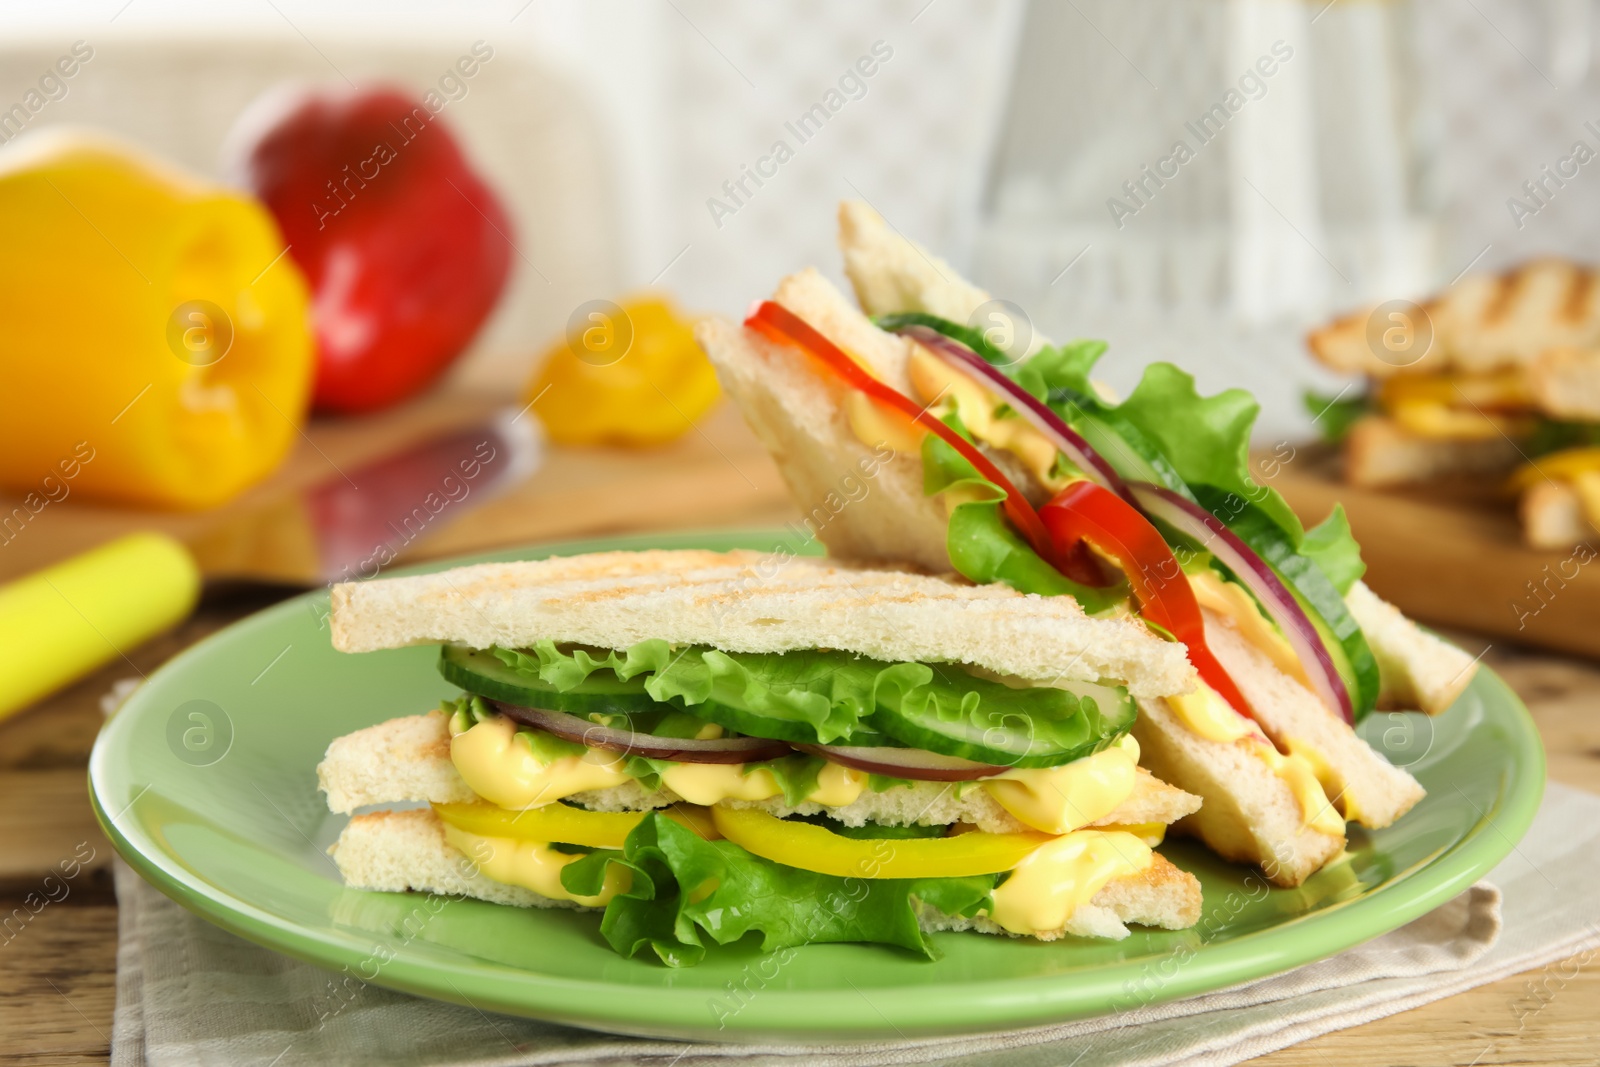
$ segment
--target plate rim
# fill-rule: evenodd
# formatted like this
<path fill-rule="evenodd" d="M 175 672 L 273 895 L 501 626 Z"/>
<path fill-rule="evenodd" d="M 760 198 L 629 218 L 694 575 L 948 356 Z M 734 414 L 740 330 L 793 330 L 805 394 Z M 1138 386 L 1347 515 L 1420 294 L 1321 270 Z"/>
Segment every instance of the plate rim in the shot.
<path fill-rule="evenodd" d="M 778 1038 L 858 1041 L 980 1033 L 1065 1022 L 1114 1011 L 1115 992 L 1146 973 L 1150 960 L 1106 964 L 1091 983 L 1040 976 L 960 981 L 895 988 L 874 987 L 870 1000 L 858 991 L 762 989 L 715 1029 L 704 1022 L 712 989 L 622 986 L 598 980 L 566 978 L 485 962 L 464 965 L 406 960 L 402 953 L 384 965 L 373 984 L 453 1003 L 613 1033 L 728 1042 Z M 1526 707 L 1499 675 L 1484 665 L 1472 683 L 1497 689 L 1499 713 L 1522 742 L 1507 745 L 1506 784 L 1494 809 L 1482 812 L 1466 836 L 1379 889 L 1347 902 L 1217 943 L 1203 944 L 1140 1005 L 1158 1004 L 1278 974 L 1343 951 L 1397 928 L 1455 897 L 1512 852 L 1533 821 L 1543 797 L 1547 764 L 1541 737 Z M 266 948 L 336 971 L 371 955 L 331 929 L 319 930 L 276 918 L 248 901 L 202 882 L 148 836 L 136 842 L 105 808 L 115 742 L 135 721 L 125 705 L 99 732 L 88 765 L 88 792 L 97 821 L 123 859 L 158 890 L 202 918 Z M 394 569 L 393 576 L 504 559 L 640 548 L 771 546 L 787 532 L 762 528 L 661 533 L 532 544 Z M 328 593 L 322 586 L 246 616 L 196 642 L 151 673 L 149 681 L 183 670 L 223 640 L 236 640 Z"/>

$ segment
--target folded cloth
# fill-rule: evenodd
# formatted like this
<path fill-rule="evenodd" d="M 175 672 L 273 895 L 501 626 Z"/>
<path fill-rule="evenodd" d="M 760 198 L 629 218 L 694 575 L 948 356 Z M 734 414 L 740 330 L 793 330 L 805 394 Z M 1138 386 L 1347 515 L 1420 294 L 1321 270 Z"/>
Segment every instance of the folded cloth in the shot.
<path fill-rule="evenodd" d="M 728 1063 L 837 1067 L 915 1063 L 1032 1067 L 1069 1062 L 1081 1067 L 1183 1063 L 1233 1064 L 1319 1035 L 1386 1016 L 1600 946 L 1600 902 L 1590 890 L 1600 876 L 1600 798 L 1552 784 L 1530 833 L 1485 882 L 1394 932 L 1336 956 L 1271 978 L 1185 1000 L 1064 1024 L 981 1036 L 898 1041 L 856 1046 L 699 1044 L 610 1036 L 422 999 L 368 985 L 254 946 L 188 913 L 118 862 L 116 882 L 121 911 L 112 1067 L 222 1064 L 273 1067 L 382 1064 L 388 1067 L 487 1067 L 644 1064 L 674 1067 Z"/>

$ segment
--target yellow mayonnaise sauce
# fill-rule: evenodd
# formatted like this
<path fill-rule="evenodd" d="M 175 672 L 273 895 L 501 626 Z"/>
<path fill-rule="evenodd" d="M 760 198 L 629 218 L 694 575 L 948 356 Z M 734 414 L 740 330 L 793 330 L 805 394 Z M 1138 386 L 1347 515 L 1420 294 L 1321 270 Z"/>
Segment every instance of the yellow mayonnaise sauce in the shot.
<path fill-rule="evenodd" d="M 1027 826 L 1050 833 L 1064 834 L 1102 819 L 1122 804 L 1135 789 L 1139 748 L 1133 737 L 1126 735 L 1115 744 L 1095 754 L 1058 767 L 1010 770 L 999 776 L 982 780 L 983 786 L 997 803 Z"/>
<path fill-rule="evenodd" d="M 471 860 L 479 872 L 494 881 L 527 889 L 552 899 L 573 901 L 585 906 L 602 907 L 619 892 L 627 889 L 632 876 L 627 870 L 615 864 L 608 865 L 600 895 L 584 896 L 571 893 L 561 883 L 561 872 L 565 866 L 580 859 L 582 855 L 562 853 L 544 843 L 508 838 L 481 836 L 444 824 L 443 829 L 446 841 Z"/>
<path fill-rule="evenodd" d="M 1302 741 L 1298 752 L 1292 744 L 1288 756 L 1278 752 L 1256 724 L 1237 712 L 1213 690 L 1202 682 L 1189 694 L 1167 698 L 1167 704 L 1191 733 L 1210 741 L 1221 743 L 1244 742 L 1293 793 L 1302 812 L 1302 825 L 1327 835 L 1343 835 L 1343 821 L 1324 791 L 1323 777 L 1330 773 L 1326 761 Z M 1324 775 L 1317 774 L 1320 765 Z"/>
<path fill-rule="evenodd" d="M 1077 909 L 1091 900 L 1109 881 L 1146 871 L 1154 859 L 1150 847 L 1131 833 L 1084 830 L 1062 836 L 1044 845 L 1023 859 L 993 894 L 993 907 L 988 917 L 1011 933 L 1034 935 L 1060 930 Z"/>
<path fill-rule="evenodd" d="M 451 740 L 452 761 L 468 785 L 483 799 L 510 810 L 537 807 L 586 791 L 611 787 L 630 780 L 619 755 L 598 749 L 541 763 L 526 743 L 516 739 L 517 724 L 501 715 L 474 725 Z M 1050 833 L 1065 833 L 1103 818 L 1117 808 L 1135 789 L 1139 747 L 1130 735 L 1092 756 L 1056 768 L 1013 769 L 979 782 L 1001 806 L 1026 825 Z M 690 803 L 708 806 L 727 800 L 758 801 L 780 796 L 783 792 L 770 769 L 736 764 L 671 763 L 662 773 L 663 785 Z M 817 783 L 803 799 L 826 807 L 845 807 L 857 801 L 869 782 L 868 773 L 829 762 L 820 770 Z"/>
<path fill-rule="evenodd" d="M 565 756 L 548 763 L 541 762 L 526 743 L 517 739 L 517 723 L 498 714 L 454 735 L 451 741 L 451 760 L 469 787 L 483 799 L 505 808 L 522 809 L 550 803 L 576 793 L 612 787 L 631 780 L 624 770 L 625 759 L 617 753 L 591 748 L 581 756 Z"/>
<path fill-rule="evenodd" d="M 1278 669 L 1308 688 L 1312 688 L 1302 663 L 1287 640 L 1262 611 L 1259 605 L 1243 587 L 1207 569 L 1187 576 L 1199 606 L 1231 620 L 1245 640 L 1267 655 Z"/>

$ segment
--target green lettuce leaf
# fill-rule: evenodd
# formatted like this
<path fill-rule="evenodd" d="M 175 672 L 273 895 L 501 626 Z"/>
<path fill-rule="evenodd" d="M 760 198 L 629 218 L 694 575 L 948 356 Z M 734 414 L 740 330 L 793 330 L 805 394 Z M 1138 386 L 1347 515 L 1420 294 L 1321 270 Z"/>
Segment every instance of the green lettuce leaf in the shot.
<path fill-rule="evenodd" d="M 787 728 L 778 732 L 807 743 L 832 744 L 848 738 L 862 720 L 872 714 L 872 678 L 884 665 L 839 652 L 729 653 L 695 646 L 674 651 L 665 640 L 646 640 L 620 652 L 575 648 L 565 651 L 550 641 L 541 642 L 528 651 L 493 649 L 496 656 L 513 669 L 534 675 L 563 692 L 573 691 L 598 670 L 608 672 L 623 680 L 643 677 L 643 687 L 651 698 L 689 708 L 712 702 Z M 763 737 L 773 732 L 745 731 Z"/>
<path fill-rule="evenodd" d="M 1365 573 L 1366 565 L 1362 559 L 1359 545 L 1353 537 L 1342 504 L 1336 504 L 1333 510 L 1323 522 L 1307 531 L 1300 545 L 1299 553 L 1315 562 L 1342 597 L 1346 595 L 1355 582 Z"/>
<path fill-rule="evenodd" d="M 1089 401 L 1091 405 L 1099 405 L 1098 394 L 1090 378 L 1093 367 L 1109 346 L 1102 340 L 1080 340 L 1066 345 L 1042 348 L 1026 361 L 1010 371 L 1010 377 L 1038 399 L 1050 401 L 1055 393 L 1068 390 Z"/>
<path fill-rule="evenodd" d="M 1339 394 L 1325 395 L 1309 389 L 1302 396 L 1302 402 L 1324 442 L 1337 445 L 1342 442 L 1356 422 L 1374 411 L 1375 407 L 1369 394 L 1363 392 L 1351 397 L 1345 397 Z"/>
<path fill-rule="evenodd" d="M 771 772 L 782 791 L 787 804 L 796 805 L 802 802 L 817 786 L 820 773 L 825 765 L 825 761 L 818 757 L 802 754 L 798 754 L 747 767 L 746 774 L 756 766 L 765 767 Z"/>
<path fill-rule="evenodd" d="M 670 967 L 692 966 L 703 960 L 708 942 L 727 945 L 753 933 L 759 935 L 762 951 L 773 952 L 813 943 L 875 942 L 899 946 L 932 959 L 935 952 L 917 923 L 917 901 L 951 914 L 970 916 L 991 905 L 996 875 L 955 878 L 903 880 L 844 878 L 799 870 L 757 857 L 728 841 L 706 842 L 689 829 L 653 813 L 629 834 L 621 850 L 598 851 L 564 868 L 562 884 L 575 894 L 597 894 L 609 864 L 619 863 L 631 872 L 631 887 L 606 905 L 600 931 L 614 950 L 628 958 L 648 950 Z"/>
<path fill-rule="evenodd" d="M 923 438 L 924 494 L 933 496 L 954 490 L 971 496 L 952 509 L 947 529 L 947 551 L 957 572 L 979 584 L 1002 582 L 1024 593 L 1073 596 L 1090 615 L 1115 607 L 1127 598 L 1123 587 L 1092 588 L 1072 581 L 1035 553 L 1003 516 L 1004 493 L 999 487 L 981 477 L 974 467 L 954 448 L 931 433 Z M 959 421 L 952 417 L 952 424 L 959 428 Z"/>
<path fill-rule="evenodd" d="M 644 688 L 653 698 L 724 717 L 729 713 L 747 717 L 744 732 L 761 737 L 809 729 L 804 743 L 829 744 L 857 735 L 863 744 L 881 743 L 896 733 L 885 729 L 885 715 L 967 722 L 980 737 L 986 730 L 1015 728 L 1017 722 L 1032 722 L 1029 745 L 1059 744 L 1062 748 L 1104 744 L 1128 730 L 1125 701 L 1106 708 L 1063 687 L 1010 688 L 1003 683 L 974 676 L 958 667 L 933 668 L 919 663 L 886 663 L 840 651 L 812 650 L 781 654 L 727 653 L 693 646 L 672 652 L 664 641 L 652 639 L 619 651 L 599 652 L 582 648 L 564 649 L 547 640 L 526 651 L 495 648 L 492 652 L 513 670 L 533 675 L 565 692 L 576 688 L 597 672 L 625 679 L 642 676 Z M 823 761 L 792 755 L 768 764 L 791 803 L 813 790 Z M 654 788 L 659 786 L 659 762 L 634 756 L 627 771 Z M 1062 758 L 1042 756 L 1044 765 L 1062 762 Z M 708 700 L 720 705 L 715 713 L 706 708 Z M 941 739 L 928 738 L 935 748 Z"/>
<path fill-rule="evenodd" d="M 1211 486 L 1249 501 L 1299 544 L 1304 528 L 1280 493 L 1256 482 L 1250 475 L 1249 445 L 1251 430 L 1260 407 L 1255 399 L 1243 389 L 1229 389 L 1210 397 L 1199 396 L 1192 376 L 1169 363 L 1150 364 L 1136 389 L 1116 410 L 1158 444 L 1177 472 L 1190 487 Z"/>

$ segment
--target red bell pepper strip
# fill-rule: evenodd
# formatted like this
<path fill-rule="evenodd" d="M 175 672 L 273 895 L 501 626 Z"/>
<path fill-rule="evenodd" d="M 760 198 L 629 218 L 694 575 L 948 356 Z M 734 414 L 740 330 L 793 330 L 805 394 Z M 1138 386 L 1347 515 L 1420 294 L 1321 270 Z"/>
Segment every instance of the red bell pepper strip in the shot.
<path fill-rule="evenodd" d="M 977 469 L 980 475 L 1006 493 L 1003 507 L 1006 515 L 1039 555 L 1057 566 L 1051 539 L 1034 508 L 1004 474 L 975 446 L 916 402 L 875 377 L 851 356 L 793 313 L 774 301 L 764 301 L 745 319 L 745 325 L 778 342 L 797 346 L 822 361 L 850 385 L 873 399 L 904 414 L 911 422 L 937 435 Z"/>
<path fill-rule="evenodd" d="M 1202 613 L 1184 572 L 1160 532 L 1142 514 L 1113 491 L 1088 480 L 1073 483 L 1040 509 L 1039 516 L 1055 541 L 1058 555 L 1084 542 L 1115 558 L 1130 584 L 1141 615 L 1164 628 L 1187 647 L 1190 658 L 1202 680 L 1242 714 L 1254 718 L 1248 702 L 1206 644 Z"/>

